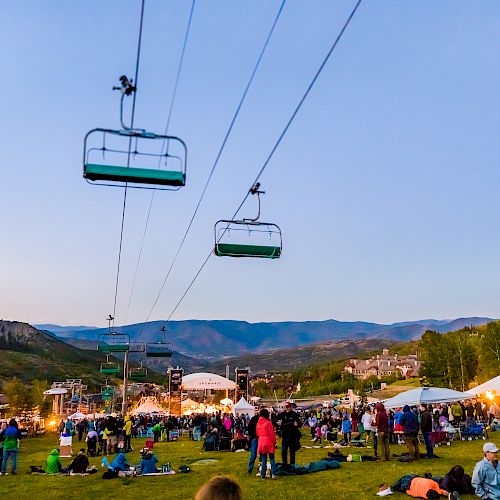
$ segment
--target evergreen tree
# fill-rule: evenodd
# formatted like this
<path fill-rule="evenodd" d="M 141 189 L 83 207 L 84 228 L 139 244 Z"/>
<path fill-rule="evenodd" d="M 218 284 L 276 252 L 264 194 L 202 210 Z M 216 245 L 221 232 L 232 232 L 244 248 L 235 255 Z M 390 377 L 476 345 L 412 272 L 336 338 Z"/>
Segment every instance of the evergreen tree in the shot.
<path fill-rule="evenodd" d="M 481 349 L 481 370 L 486 379 L 500 375 L 500 322 L 491 322 L 486 325 L 480 341 Z"/>

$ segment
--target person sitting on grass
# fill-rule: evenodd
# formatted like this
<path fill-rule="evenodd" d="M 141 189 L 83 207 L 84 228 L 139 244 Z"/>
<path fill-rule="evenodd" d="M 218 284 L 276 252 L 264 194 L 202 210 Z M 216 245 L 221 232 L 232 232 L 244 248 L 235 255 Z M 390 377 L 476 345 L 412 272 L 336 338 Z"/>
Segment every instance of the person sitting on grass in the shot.
<path fill-rule="evenodd" d="M 195 500 L 243 500 L 243 496 L 241 488 L 237 482 L 231 478 L 226 476 L 218 476 L 212 478 L 199 489 L 195 497 Z"/>
<path fill-rule="evenodd" d="M 498 465 L 498 451 L 500 451 L 494 443 L 485 443 L 483 447 L 484 457 L 481 461 L 476 464 L 473 472 L 472 481 L 472 485 L 475 489 L 476 495 L 483 499 L 496 500 L 500 499 L 500 468 Z"/>
<path fill-rule="evenodd" d="M 89 461 L 86 455 L 84 448 L 81 448 L 77 456 L 73 460 L 69 466 L 64 470 L 76 474 L 85 474 L 89 465 Z"/>
<path fill-rule="evenodd" d="M 60 449 L 52 449 L 47 459 L 46 466 L 46 474 L 55 474 L 65 472 L 67 471 L 63 469 L 60 459 Z"/>
<path fill-rule="evenodd" d="M 248 441 L 247 437 L 243 434 L 240 428 L 236 428 L 234 432 L 234 435 L 232 440 L 231 441 L 231 451 L 235 452 L 236 450 L 243 449 L 247 449 L 248 447 Z"/>
<path fill-rule="evenodd" d="M 472 486 L 471 481 L 471 477 L 465 473 L 464 468 L 460 465 L 456 465 L 439 481 L 440 487 L 445 490 L 450 491 L 456 491 L 461 494 L 474 494 L 475 492 Z"/>
<path fill-rule="evenodd" d="M 158 459 L 153 453 L 153 451 L 148 448 L 144 448 L 140 450 L 141 462 L 135 467 L 140 470 L 142 475 L 156 473 L 158 472 L 156 465 L 157 461 L 158 463 Z"/>

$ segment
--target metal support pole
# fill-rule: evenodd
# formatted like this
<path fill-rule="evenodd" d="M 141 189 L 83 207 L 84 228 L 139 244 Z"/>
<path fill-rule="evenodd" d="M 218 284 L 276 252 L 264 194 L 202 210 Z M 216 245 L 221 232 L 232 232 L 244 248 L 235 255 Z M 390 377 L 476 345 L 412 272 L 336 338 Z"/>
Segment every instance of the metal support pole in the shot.
<path fill-rule="evenodd" d="M 123 416 L 127 415 L 128 406 L 127 404 L 128 382 L 128 352 L 125 352 L 124 357 L 124 370 L 123 391 L 122 412 Z"/>

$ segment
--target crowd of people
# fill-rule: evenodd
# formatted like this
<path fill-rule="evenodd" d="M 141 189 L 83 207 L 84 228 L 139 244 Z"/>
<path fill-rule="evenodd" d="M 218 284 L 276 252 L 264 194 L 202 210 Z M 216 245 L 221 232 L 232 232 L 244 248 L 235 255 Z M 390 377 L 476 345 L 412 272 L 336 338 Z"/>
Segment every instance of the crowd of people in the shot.
<path fill-rule="evenodd" d="M 291 402 L 286 402 L 283 408 L 272 409 L 262 408 L 252 416 L 248 414 L 235 415 L 222 412 L 176 417 L 164 417 L 152 415 L 124 416 L 112 414 L 105 418 L 93 420 L 62 420 L 57 428 L 62 435 L 69 435 L 86 444 L 66 467 L 62 464 L 59 449 L 55 448 L 49 453 L 43 472 L 51 474 L 89 474 L 97 471 L 96 466 L 90 467 L 88 456 L 104 455 L 103 464 L 108 468 L 102 477 L 116 477 L 120 475 L 157 474 L 163 472 L 158 466 L 158 459 L 150 448 L 140 449 L 140 463 L 130 466 L 126 453 L 133 451 L 132 438 L 147 435 L 155 441 L 170 440 L 174 432 L 178 435 L 185 434 L 194 441 L 203 441 L 204 446 L 211 442 L 229 444 L 227 448 L 215 447 L 211 449 L 249 450 L 247 473 L 253 474 L 256 462 L 260 460 L 259 477 L 276 479 L 278 470 L 277 457 L 278 437 L 281 437 L 280 466 L 295 466 L 296 453 L 301 447 L 301 442 L 309 433 L 311 442 L 319 444 L 324 440 L 335 443 L 338 450 L 351 445 L 366 449 L 362 459 L 413 461 L 423 458 L 436 458 L 431 434 L 443 429 L 475 426 L 481 422 L 494 428 L 500 418 L 500 407 L 494 403 L 488 406 L 478 400 L 449 404 L 411 406 L 387 410 L 381 402 L 371 405 L 354 405 L 350 407 L 320 407 L 299 412 Z M 477 463 L 471 476 L 467 475 L 461 465 L 455 465 L 444 477 L 422 477 L 412 474 L 404 475 L 392 487 L 384 486 L 379 493 L 381 497 L 391 490 L 404 492 L 411 496 L 425 498 L 438 498 L 441 494 L 457 499 L 461 493 L 474 493 L 483 499 L 500 500 L 500 471 L 496 445 L 488 441 L 483 448 L 484 458 Z M 10 464 L 10 473 L 16 474 L 18 445 L 21 436 L 16 419 L 0 422 L 0 472 L 6 474 Z M 196 498 L 211 498 L 207 492 L 225 487 L 235 495 L 239 491 L 227 477 L 201 489 Z M 407 453 L 391 454 L 390 447 L 395 444 L 406 444 Z M 347 458 L 338 452 L 332 460 Z M 106 455 L 117 455 L 108 462 Z"/>

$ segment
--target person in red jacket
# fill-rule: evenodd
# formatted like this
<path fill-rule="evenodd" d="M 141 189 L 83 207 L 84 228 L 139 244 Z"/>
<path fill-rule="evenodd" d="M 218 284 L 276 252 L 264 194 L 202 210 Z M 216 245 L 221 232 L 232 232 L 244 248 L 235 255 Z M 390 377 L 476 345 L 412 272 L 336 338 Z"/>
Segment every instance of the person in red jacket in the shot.
<path fill-rule="evenodd" d="M 265 480 L 267 467 L 267 457 L 269 454 L 269 458 L 271 465 L 271 477 L 276 479 L 276 468 L 275 455 L 276 437 L 273 426 L 269 417 L 269 411 L 265 408 L 261 409 L 259 414 L 260 416 L 256 426 L 256 432 L 258 439 L 258 453 L 261 458 L 261 478 Z"/>
<path fill-rule="evenodd" d="M 375 424 L 377 428 L 378 437 L 378 441 L 381 448 L 381 460 L 386 461 L 390 460 L 389 441 L 389 431 L 388 416 L 385 409 L 384 404 L 380 402 L 376 404 L 376 411 Z"/>

